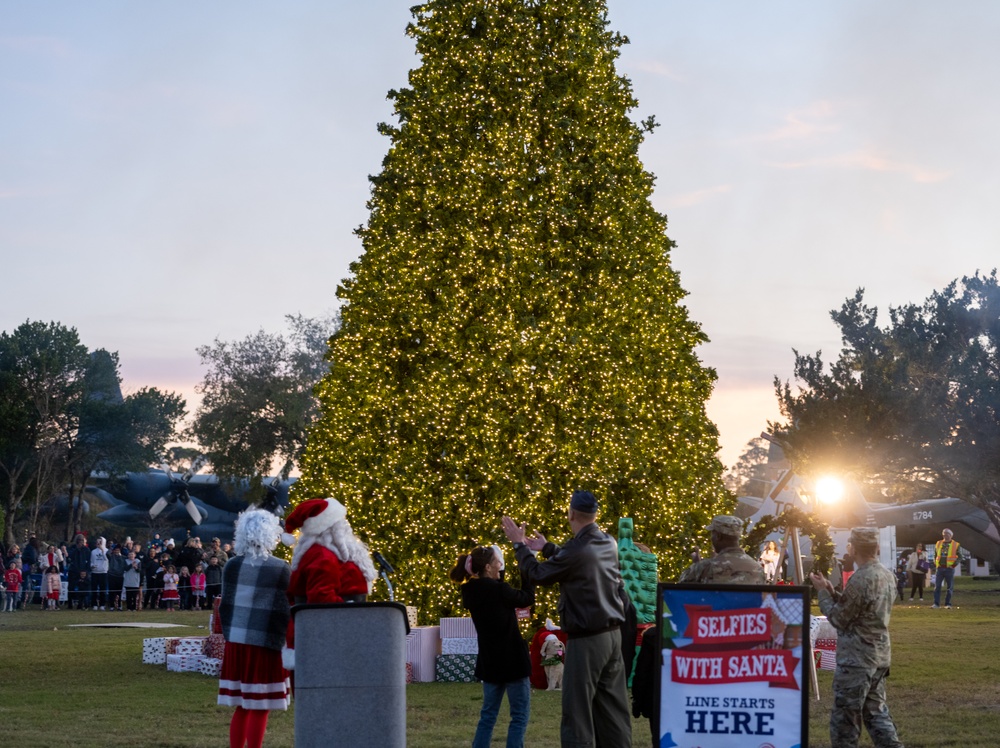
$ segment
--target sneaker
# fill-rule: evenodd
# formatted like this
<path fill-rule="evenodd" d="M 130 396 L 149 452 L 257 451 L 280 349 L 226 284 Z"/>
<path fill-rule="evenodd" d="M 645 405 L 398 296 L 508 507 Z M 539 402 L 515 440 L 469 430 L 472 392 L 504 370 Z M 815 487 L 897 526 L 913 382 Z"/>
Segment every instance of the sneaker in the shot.
<path fill-rule="evenodd" d="M 940 608 L 940 606 L 936 604 L 932 605 L 932 609 L 936 609 Z"/>
<path fill-rule="evenodd" d="M 93 606 L 93 610 L 96 611 L 98 610 L 98 607 L 97 606 Z"/>
<path fill-rule="evenodd" d="M 100 608 L 101 611 L 105 611 L 106 610 L 105 606 L 101 605 Z"/>
<path fill-rule="evenodd" d="M 952 607 L 949 603 L 949 605 L 944 605 L 945 609 L 952 609 Z"/>

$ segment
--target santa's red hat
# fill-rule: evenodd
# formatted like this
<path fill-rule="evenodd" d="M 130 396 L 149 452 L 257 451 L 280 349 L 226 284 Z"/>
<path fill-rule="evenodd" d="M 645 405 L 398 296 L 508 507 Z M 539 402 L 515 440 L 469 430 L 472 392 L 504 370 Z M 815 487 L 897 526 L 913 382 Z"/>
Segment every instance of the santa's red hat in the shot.
<path fill-rule="evenodd" d="M 289 515 L 285 520 L 285 534 L 289 535 L 299 530 L 306 535 L 318 535 L 346 518 L 346 509 L 338 500 L 331 498 L 311 499 L 301 502 Z"/>

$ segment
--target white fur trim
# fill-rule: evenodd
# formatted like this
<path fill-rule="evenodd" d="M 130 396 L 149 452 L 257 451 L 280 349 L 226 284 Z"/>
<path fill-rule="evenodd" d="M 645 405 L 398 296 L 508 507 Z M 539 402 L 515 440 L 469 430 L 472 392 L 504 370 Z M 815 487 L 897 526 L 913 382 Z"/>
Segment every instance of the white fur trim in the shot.
<path fill-rule="evenodd" d="M 331 527 L 338 522 L 344 520 L 347 514 L 346 509 L 340 502 L 333 498 L 326 498 L 328 506 L 321 513 L 309 518 L 302 523 L 302 533 L 310 535 L 319 535 Z"/>
<path fill-rule="evenodd" d="M 288 547 L 291 547 L 295 545 L 297 539 L 294 534 L 286 533 L 281 533 L 281 540 L 282 544 Z"/>

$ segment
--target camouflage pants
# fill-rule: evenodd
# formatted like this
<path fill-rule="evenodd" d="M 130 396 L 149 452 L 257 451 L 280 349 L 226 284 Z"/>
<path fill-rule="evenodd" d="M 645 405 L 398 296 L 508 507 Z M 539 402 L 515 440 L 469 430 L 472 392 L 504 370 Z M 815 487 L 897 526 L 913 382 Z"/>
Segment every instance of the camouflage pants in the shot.
<path fill-rule="evenodd" d="M 885 680 L 889 672 L 888 668 L 871 669 L 860 667 L 848 667 L 837 665 L 833 681 L 834 706 L 831 713 L 830 728 L 831 745 L 835 748 L 857 748 L 863 722 L 876 748 L 903 748 L 903 744 L 899 741 L 895 726 L 889 714 L 885 696 Z"/>

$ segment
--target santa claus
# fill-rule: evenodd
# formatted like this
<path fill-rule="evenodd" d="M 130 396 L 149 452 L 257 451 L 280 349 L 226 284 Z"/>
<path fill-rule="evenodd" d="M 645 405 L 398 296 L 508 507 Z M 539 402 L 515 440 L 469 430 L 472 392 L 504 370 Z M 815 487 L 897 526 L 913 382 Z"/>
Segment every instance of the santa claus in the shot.
<path fill-rule="evenodd" d="M 377 575 L 366 545 L 355 535 L 346 517 L 346 508 L 333 498 L 307 500 L 300 503 L 286 519 L 284 541 L 290 545 L 294 543 L 291 573 L 287 594 L 290 604 L 317 603 L 364 602 Z M 287 645 L 283 653 L 284 666 L 289 670 L 294 669 L 294 625 L 288 624 Z"/>

